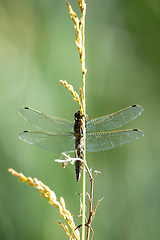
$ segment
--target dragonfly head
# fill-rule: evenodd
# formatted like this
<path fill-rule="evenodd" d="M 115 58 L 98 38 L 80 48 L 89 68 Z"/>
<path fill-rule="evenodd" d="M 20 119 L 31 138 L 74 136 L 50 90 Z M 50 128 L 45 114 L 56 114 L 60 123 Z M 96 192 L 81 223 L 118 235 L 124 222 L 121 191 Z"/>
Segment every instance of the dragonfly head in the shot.
<path fill-rule="evenodd" d="M 82 115 L 81 115 L 80 111 L 77 111 L 74 115 L 75 122 L 76 121 L 78 121 L 82 119 Z"/>

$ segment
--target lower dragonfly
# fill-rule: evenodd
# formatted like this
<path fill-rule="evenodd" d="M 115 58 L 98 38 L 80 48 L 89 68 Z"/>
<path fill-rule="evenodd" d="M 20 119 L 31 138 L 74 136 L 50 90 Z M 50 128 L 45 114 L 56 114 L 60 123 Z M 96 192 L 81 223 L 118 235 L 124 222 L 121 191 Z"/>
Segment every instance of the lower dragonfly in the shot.
<path fill-rule="evenodd" d="M 38 128 L 42 129 L 44 131 L 24 131 L 19 134 L 19 138 L 24 141 L 52 152 L 65 152 L 67 153 L 75 151 L 75 157 L 78 158 L 83 159 L 83 139 L 82 116 L 79 110 L 74 114 L 74 123 L 67 120 L 47 115 L 28 107 L 24 107 L 19 110 L 19 114 L 26 120 L 30 123 Z M 93 152 L 107 150 L 118 146 L 139 138 L 144 135 L 142 131 L 137 129 L 129 129 L 123 130 L 109 131 L 118 128 L 126 124 L 141 114 L 143 110 L 143 107 L 139 105 L 133 105 L 112 114 L 93 119 L 86 122 L 86 150 L 89 152 Z M 82 167 L 82 162 L 78 159 L 75 164 L 77 183 L 79 180 L 81 175 Z"/>

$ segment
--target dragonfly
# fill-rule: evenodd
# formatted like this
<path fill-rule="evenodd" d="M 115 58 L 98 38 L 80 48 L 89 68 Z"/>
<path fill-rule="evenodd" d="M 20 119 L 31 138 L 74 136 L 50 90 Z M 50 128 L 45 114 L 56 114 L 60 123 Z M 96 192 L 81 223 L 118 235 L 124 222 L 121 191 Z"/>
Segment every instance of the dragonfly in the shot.
<path fill-rule="evenodd" d="M 77 157 L 83 160 L 83 139 L 82 116 L 79 110 L 74 114 L 74 123 L 64 119 L 50 116 L 28 107 L 24 107 L 19 109 L 19 113 L 24 119 L 30 123 L 43 131 L 34 131 L 30 130 L 24 131 L 19 134 L 19 138 L 24 141 L 52 152 L 63 152 L 67 153 L 75 151 Z M 136 129 L 114 130 L 126 124 L 134 119 L 142 113 L 143 107 L 139 105 L 132 105 L 117 112 L 90 120 L 86 121 L 85 125 L 86 129 L 86 151 L 91 152 L 102 151 L 111 149 L 139 138 L 143 136 L 143 131 Z M 82 169 L 82 162 L 78 159 L 75 163 L 76 174 L 77 182 L 79 181 Z"/>

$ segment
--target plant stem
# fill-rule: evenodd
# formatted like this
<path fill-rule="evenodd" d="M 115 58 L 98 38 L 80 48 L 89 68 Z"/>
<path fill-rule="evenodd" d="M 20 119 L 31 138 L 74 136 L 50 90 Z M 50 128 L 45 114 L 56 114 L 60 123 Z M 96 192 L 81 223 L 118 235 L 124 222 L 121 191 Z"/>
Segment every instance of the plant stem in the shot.
<path fill-rule="evenodd" d="M 86 134 L 85 120 L 86 112 L 86 105 L 85 100 L 86 102 L 85 93 L 85 84 L 86 76 L 85 59 L 85 21 L 86 9 L 86 5 L 84 1 L 82 1 L 82 6 L 81 10 L 82 14 L 81 23 L 82 42 L 81 55 L 80 57 L 81 61 L 82 77 L 83 85 L 82 89 L 83 91 L 83 102 L 82 106 L 83 116 L 83 124 L 84 136 L 83 141 L 84 149 L 83 160 L 86 161 L 86 144 L 85 146 Z M 86 177 L 85 168 L 85 164 L 83 164 L 83 191 L 82 208 L 82 240 L 85 240 L 85 193 Z"/>
<path fill-rule="evenodd" d="M 89 213 L 91 214 L 92 213 L 92 209 L 93 195 L 93 179 L 94 178 L 90 179 L 91 186 L 90 193 L 89 206 Z M 87 229 L 87 236 L 86 240 L 89 240 L 90 230 L 89 226 Z M 91 217 L 92 219 L 92 216 Z"/>

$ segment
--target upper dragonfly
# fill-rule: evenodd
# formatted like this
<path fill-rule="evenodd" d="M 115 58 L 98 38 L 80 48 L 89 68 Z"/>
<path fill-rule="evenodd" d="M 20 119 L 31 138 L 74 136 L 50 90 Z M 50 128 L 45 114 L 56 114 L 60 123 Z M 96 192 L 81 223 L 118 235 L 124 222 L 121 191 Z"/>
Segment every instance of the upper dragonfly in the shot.
<path fill-rule="evenodd" d="M 82 116 L 79 111 L 74 114 L 75 119 L 74 123 L 67 120 L 47 115 L 33 109 L 26 107 L 19 109 L 19 114 L 26 120 L 33 125 L 45 131 L 24 131 L 19 134 L 19 138 L 24 141 L 52 152 L 71 152 L 75 151 L 78 158 L 83 158 L 83 137 L 82 120 Z M 144 135 L 142 131 L 137 129 L 131 129 L 111 131 L 124 125 L 134 119 L 143 112 L 143 107 L 139 105 L 133 105 L 112 114 L 93 119 L 86 122 L 86 150 L 90 152 L 101 151 L 110 149 L 126 143 L 138 138 Z M 78 159 L 76 162 L 76 172 L 77 182 L 80 178 L 82 163 Z"/>

